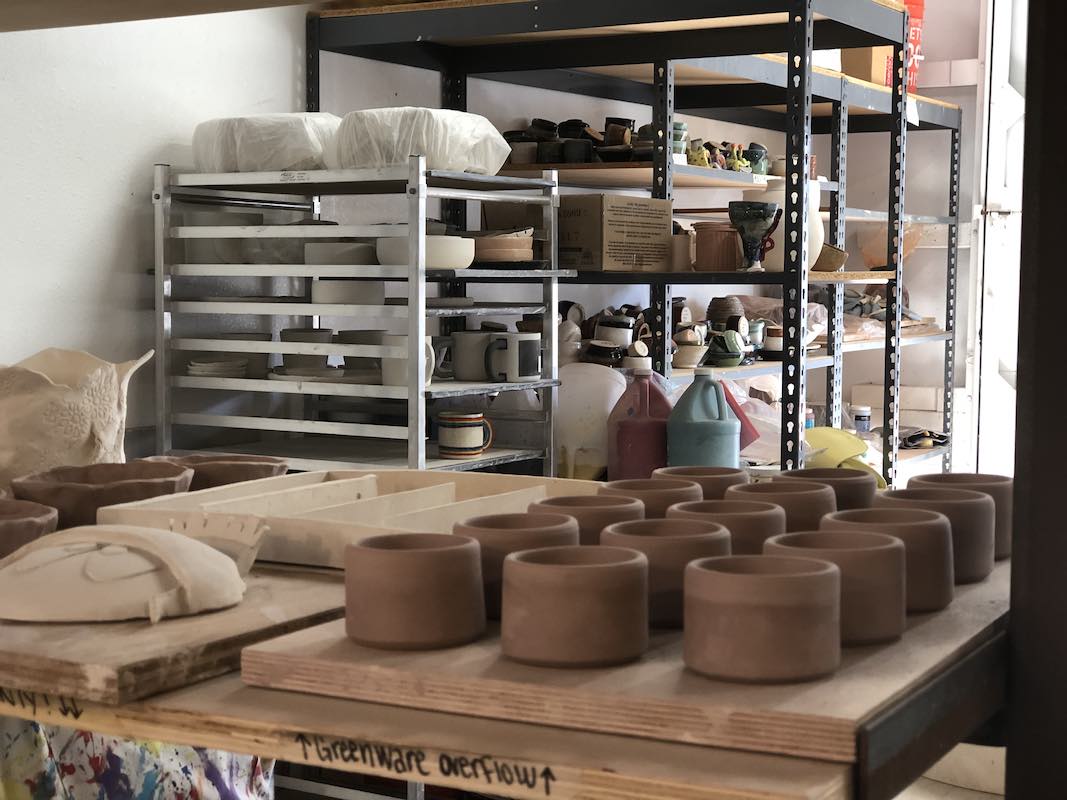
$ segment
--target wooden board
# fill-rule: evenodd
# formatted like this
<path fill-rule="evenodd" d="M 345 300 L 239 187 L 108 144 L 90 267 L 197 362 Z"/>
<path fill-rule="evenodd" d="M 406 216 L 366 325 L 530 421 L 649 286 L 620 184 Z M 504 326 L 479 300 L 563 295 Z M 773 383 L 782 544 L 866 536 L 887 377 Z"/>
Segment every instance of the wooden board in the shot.
<path fill-rule="evenodd" d="M 315 485 L 297 487 L 281 491 L 272 491 L 238 498 L 207 503 L 202 507 L 205 512 L 252 514 L 267 516 L 295 515 L 307 511 L 378 496 L 378 483 L 375 474 L 361 477 L 321 482 Z"/>
<path fill-rule="evenodd" d="M 225 676 L 139 702 L 116 707 L 49 694 L 0 691 L 0 714 L 132 739 L 169 742 L 274 758 L 311 766 L 405 780 L 524 800 L 736 800 L 845 800 L 852 797 L 850 768 L 844 765 L 550 728 L 515 720 L 497 721 L 245 687 L 237 675 Z"/>
<path fill-rule="evenodd" d="M 330 623 L 246 648 L 242 656 L 242 679 L 252 685 L 501 719 L 520 719 L 563 727 L 844 762 L 856 760 L 856 735 L 859 725 L 917 686 L 940 667 L 998 631 L 1007 610 L 1010 565 L 1001 563 L 986 582 L 957 588 L 956 601 L 942 613 L 909 617 L 909 629 L 901 641 L 887 646 L 845 649 L 841 669 L 831 678 L 801 684 L 750 685 L 713 681 L 683 669 L 679 633 L 657 633 L 645 658 L 631 665 L 604 669 L 562 670 L 524 666 L 501 657 L 496 635 L 465 647 L 420 653 L 396 653 L 362 647 L 346 639 L 342 622 Z"/>
<path fill-rule="evenodd" d="M 545 499 L 546 493 L 544 486 L 532 486 L 513 491 L 476 498 L 428 509 L 418 510 L 390 517 L 385 523 L 390 527 L 413 531 L 451 533 L 454 524 L 469 518 L 488 514 L 524 512 L 531 503 Z"/>
<path fill-rule="evenodd" d="M 340 576 L 282 570 L 256 570 L 245 578 L 248 590 L 239 606 L 217 612 L 163 620 L 153 625 L 146 620 L 95 624 L 36 624 L 0 622 L 0 686 L 21 690 L 56 693 L 107 703 L 123 703 L 230 671 L 237 666 L 241 647 L 283 633 L 343 616 L 344 588 Z"/>
<path fill-rule="evenodd" d="M 376 497 L 313 509 L 294 515 L 302 518 L 346 522 L 357 520 L 364 524 L 377 524 L 396 514 L 420 510 L 454 502 L 455 498 L 455 485 L 450 483 L 443 483 L 438 485 L 380 495 Z"/>

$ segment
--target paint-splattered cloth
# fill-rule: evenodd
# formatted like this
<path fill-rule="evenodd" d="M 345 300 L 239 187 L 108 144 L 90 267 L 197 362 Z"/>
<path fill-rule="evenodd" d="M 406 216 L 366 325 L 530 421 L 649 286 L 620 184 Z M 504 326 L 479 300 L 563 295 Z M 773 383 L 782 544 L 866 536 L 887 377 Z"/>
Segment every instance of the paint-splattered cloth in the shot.
<path fill-rule="evenodd" d="M 273 800 L 273 761 L 218 751 L 152 742 L 136 742 L 103 735 L 0 717 L 0 800 Z"/>

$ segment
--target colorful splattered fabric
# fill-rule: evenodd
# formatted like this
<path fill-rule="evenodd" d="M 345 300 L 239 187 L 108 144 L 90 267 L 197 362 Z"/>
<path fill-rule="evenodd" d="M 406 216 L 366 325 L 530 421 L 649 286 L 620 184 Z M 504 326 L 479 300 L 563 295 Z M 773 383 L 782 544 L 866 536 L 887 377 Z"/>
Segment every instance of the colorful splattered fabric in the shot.
<path fill-rule="evenodd" d="M 136 742 L 84 731 L 79 731 L 0 717 L 0 800 L 271 800 L 273 796 L 272 776 L 274 761 L 212 750 L 152 742 Z"/>

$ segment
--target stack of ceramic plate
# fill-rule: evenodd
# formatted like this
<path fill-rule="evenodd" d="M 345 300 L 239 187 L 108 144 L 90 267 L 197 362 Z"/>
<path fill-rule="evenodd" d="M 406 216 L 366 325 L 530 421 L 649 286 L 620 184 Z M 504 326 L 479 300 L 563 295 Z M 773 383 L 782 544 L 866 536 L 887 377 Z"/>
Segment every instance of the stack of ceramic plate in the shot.
<path fill-rule="evenodd" d="M 474 262 L 521 262 L 533 260 L 533 228 L 525 228 L 511 231 L 502 231 L 486 232 L 474 237 L 475 249 Z"/>
<path fill-rule="evenodd" d="M 233 378 L 242 378 L 246 376 L 248 362 L 247 358 L 236 358 L 229 357 L 212 359 L 204 358 L 190 359 L 187 370 L 189 376 L 206 377 Z"/>

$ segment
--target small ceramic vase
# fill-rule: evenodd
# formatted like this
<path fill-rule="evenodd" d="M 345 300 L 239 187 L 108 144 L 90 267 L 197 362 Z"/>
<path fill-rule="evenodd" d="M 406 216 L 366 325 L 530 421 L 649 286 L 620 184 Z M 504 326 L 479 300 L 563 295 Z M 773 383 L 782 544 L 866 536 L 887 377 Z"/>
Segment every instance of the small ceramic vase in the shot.
<path fill-rule="evenodd" d="M 288 460 L 283 458 L 256 455 L 220 454 L 215 455 L 203 454 L 195 454 L 184 456 L 152 456 L 141 460 L 148 461 L 164 461 L 193 469 L 194 473 L 189 491 L 193 491 L 240 482 L 284 475 L 288 470 Z"/>
<path fill-rule="evenodd" d="M 874 501 L 875 508 L 920 508 L 945 514 L 951 524 L 955 584 L 964 584 L 984 580 L 992 571 L 994 564 L 995 524 L 995 503 L 989 495 L 974 491 L 959 489 L 931 489 L 916 489 L 891 490 L 877 494 Z"/>
<path fill-rule="evenodd" d="M 683 576 L 686 565 L 696 559 L 715 556 L 730 555 L 730 532 L 721 525 L 694 519 L 675 518 L 647 520 L 617 523 L 607 526 L 600 535 L 600 542 L 603 546 L 628 548 L 645 553 L 649 564 L 649 622 L 654 627 L 681 628 L 683 621 Z"/>
<path fill-rule="evenodd" d="M 834 493 L 838 510 L 845 510 L 866 508 L 870 506 L 877 488 L 877 480 L 874 474 L 866 471 L 846 468 L 809 468 L 785 471 L 779 476 L 775 476 L 775 480 L 802 480 L 818 482 L 830 486 Z"/>
<path fill-rule="evenodd" d="M 348 637 L 361 644 L 382 649 L 415 650 L 437 649 L 468 643 L 484 634 L 486 623 L 479 543 L 469 537 L 432 533 L 403 533 L 374 536 L 347 546 L 345 552 L 345 624 Z"/>
<path fill-rule="evenodd" d="M 786 532 L 786 512 L 781 506 L 767 502 L 731 500 L 706 500 L 706 501 L 682 503 L 669 507 L 666 518 L 689 518 L 722 524 L 731 532 L 731 551 L 733 555 L 759 555 L 762 551 L 763 542 L 770 537 Z"/>
<path fill-rule="evenodd" d="M 536 665 L 558 667 L 590 667 L 624 663 L 640 657 L 648 647 L 648 560 L 644 554 L 630 549 L 599 547 L 557 547 L 511 553 L 504 561 L 501 634 L 501 647 L 504 655 L 515 660 Z"/>
<path fill-rule="evenodd" d="M 574 518 L 579 526 L 579 544 L 584 545 L 599 545 L 601 531 L 610 524 L 644 519 L 645 513 L 644 503 L 638 499 L 616 495 L 597 494 L 592 495 L 558 496 L 531 503 L 528 508 L 529 512 L 564 514 Z"/>
<path fill-rule="evenodd" d="M 871 508 L 840 511 L 824 516 L 820 524 L 820 530 L 850 530 L 871 531 L 893 535 L 905 543 L 907 613 L 916 613 L 938 611 L 948 606 L 953 599 L 954 583 L 951 525 L 943 514 L 915 508 Z"/>
<path fill-rule="evenodd" d="M 831 562 L 806 558 L 759 556 L 732 556 L 696 560 L 686 567 L 684 582 L 685 607 L 684 660 L 688 668 L 713 678 L 742 682 L 789 682 L 809 680 L 831 674 L 840 664 L 840 569 Z"/>
<path fill-rule="evenodd" d="M 918 475 L 909 480 L 907 488 L 955 488 L 983 492 L 993 498 L 995 505 L 995 559 L 1000 560 L 1010 557 L 1012 540 L 1013 497 L 1014 483 L 1012 477 L 989 474 L 960 473 Z"/>
<path fill-rule="evenodd" d="M 509 553 L 522 550 L 579 544 L 579 525 L 573 517 L 557 513 L 527 513 L 490 514 L 455 523 L 452 533 L 476 540 L 480 546 L 486 613 L 489 619 L 499 619 L 500 615 L 503 561 Z"/>
<path fill-rule="evenodd" d="M 837 510 L 834 490 L 829 486 L 809 480 L 800 481 L 774 480 L 767 482 L 746 484 L 729 487 L 723 498 L 727 500 L 752 500 L 773 503 L 781 506 L 786 512 L 786 531 L 816 530 L 823 515 Z"/>
<path fill-rule="evenodd" d="M 822 531 L 785 533 L 767 540 L 764 544 L 764 554 L 774 556 L 795 556 L 821 559 L 836 564 L 841 572 L 841 640 L 843 645 L 859 645 L 894 641 L 904 633 L 906 621 L 905 546 L 901 540 L 891 535 L 859 530 L 826 530 Z"/>
<path fill-rule="evenodd" d="M 645 518 L 650 519 L 665 518 L 668 507 L 676 504 L 701 500 L 702 491 L 699 485 L 693 481 L 677 479 L 650 479 L 613 480 L 598 489 L 599 494 L 608 495 L 620 495 L 641 500 L 645 507 Z"/>
<path fill-rule="evenodd" d="M 749 483 L 748 473 L 744 469 L 728 467 L 700 466 L 659 467 L 652 472 L 652 479 L 681 479 L 694 482 L 701 486 L 703 494 L 703 500 L 721 500 L 728 486 Z"/>
<path fill-rule="evenodd" d="M 29 543 L 56 530 L 58 522 L 58 513 L 55 508 L 27 501 L 4 499 L 0 496 L 0 560 Z"/>

